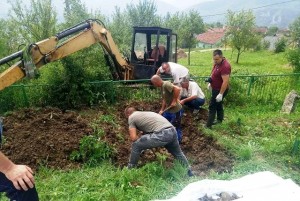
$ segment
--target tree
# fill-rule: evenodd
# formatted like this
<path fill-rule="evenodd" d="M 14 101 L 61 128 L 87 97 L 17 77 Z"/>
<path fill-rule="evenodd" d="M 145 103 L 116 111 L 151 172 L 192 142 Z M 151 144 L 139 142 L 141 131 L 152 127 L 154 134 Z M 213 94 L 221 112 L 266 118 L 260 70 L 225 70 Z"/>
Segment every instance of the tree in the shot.
<path fill-rule="evenodd" d="M 2 19 L 0 19 L 0 27 L 3 27 L 0 30 L 0 58 L 5 57 L 3 56 L 7 56 L 9 48 L 8 46 L 7 29 L 7 21 L 6 21 Z"/>
<path fill-rule="evenodd" d="M 113 14 L 112 15 L 112 22 L 108 25 L 111 32 L 114 40 L 120 49 L 121 50 L 127 50 L 131 45 L 132 31 L 132 27 L 130 24 L 130 22 L 129 17 L 127 12 L 121 12 L 120 8 L 119 7 L 115 7 L 115 10 Z"/>
<path fill-rule="evenodd" d="M 34 42 L 39 41 L 55 34 L 56 30 L 57 18 L 56 19 L 57 14 L 51 4 L 53 0 L 31 0 L 29 9 L 27 8 L 21 0 L 14 1 L 9 1 L 12 7 L 12 11 L 10 13 L 10 23 L 14 33 L 16 33 L 15 37 L 20 37 L 26 41 L 24 42 L 30 43 Z"/>
<path fill-rule="evenodd" d="M 197 41 L 195 35 L 202 33 L 204 30 L 204 24 L 202 19 L 200 15 L 197 11 L 192 10 L 188 12 L 190 13 L 180 13 L 178 12 L 172 15 L 168 13 L 164 20 L 164 25 L 167 27 L 172 29 L 178 36 L 178 43 L 180 47 L 188 48 L 189 49 L 188 58 L 188 65 L 190 65 L 190 51 L 192 47 L 194 47 Z"/>
<path fill-rule="evenodd" d="M 288 27 L 290 28 L 292 41 L 293 42 L 297 45 L 298 48 L 300 48 L 300 16 Z"/>
<path fill-rule="evenodd" d="M 129 17 L 130 23 L 133 26 L 159 26 L 161 22 L 161 21 L 160 17 L 156 14 L 157 10 L 157 7 L 153 0 L 139 0 L 139 3 L 136 5 L 132 3 L 131 4 L 127 4 L 126 6 Z"/>
<path fill-rule="evenodd" d="M 179 31 L 181 39 L 181 41 L 185 43 L 186 44 L 181 44 L 188 48 L 188 65 L 190 65 L 190 52 L 192 47 L 195 47 L 196 43 L 197 43 L 196 36 L 197 35 L 203 32 L 204 32 L 204 24 L 202 19 L 200 15 L 197 11 L 192 10 L 188 12 L 190 13 L 185 14 Z"/>
<path fill-rule="evenodd" d="M 228 38 L 228 42 L 232 49 L 238 51 L 236 62 L 237 64 L 239 61 L 240 55 L 245 51 L 248 49 L 252 48 L 255 43 L 259 42 L 255 32 L 255 17 L 252 11 L 243 11 L 236 13 L 233 12 L 229 10 L 226 16 L 226 37 Z"/>
<path fill-rule="evenodd" d="M 64 16 L 65 22 L 63 26 L 66 28 L 69 27 L 73 26 L 85 20 L 90 18 L 90 16 L 87 10 L 87 8 L 85 4 L 80 2 L 82 1 L 80 0 L 65 0 L 64 2 L 65 6 L 64 11 Z"/>
<path fill-rule="evenodd" d="M 268 29 L 267 33 L 265 34 L 268 36 L 274 36 L 278 31 L 278 27 L 274 26 L 270 26 Z"/>

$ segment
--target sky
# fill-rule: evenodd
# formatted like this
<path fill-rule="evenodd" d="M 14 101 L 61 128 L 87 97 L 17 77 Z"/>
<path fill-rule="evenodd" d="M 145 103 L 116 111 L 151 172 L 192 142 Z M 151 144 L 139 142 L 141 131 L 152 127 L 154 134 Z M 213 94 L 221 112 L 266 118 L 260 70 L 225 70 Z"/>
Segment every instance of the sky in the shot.
<path fill-rule="evenodd" d="M 212 0 L 160 0 L 167 3 L 170 3 L 176 7 L 180 8 L 185 9 L 192 6 L 203 2 L 210 1 Z"/>
<path fill-rule="evenodd" d="M 122 10 L 123 7 L 124 9 L 126 4 L 139 2 L 139 0 L 81 0 L 81 2 L 86 4 L 85 5 L 89 8 L 87 9 L 98 9 L 105 14 L 109 12 L 113 12 L 115 6 L 119 6 Z M 199 3 L 207 1 L 212 1 L 210 0 L 159 0 L 162 2 L 168 3 L 175 7 L 179 10 L 183 10 Z M 7 0 L 0 0 L 0 18 L 6 18 L 8 15 L 10 7 L 10 4 L 7 3 Z M 52 0 L 53 4 L 56 8 L 56 9 L 61 11 L 64 0 Z M 30 0 L 23 0 L 22 2 L 26 5 L 30 5 Z M 168 11 L 166 8 L 158 8 L 159 11 L 162 10 L 166 9 Z"/>

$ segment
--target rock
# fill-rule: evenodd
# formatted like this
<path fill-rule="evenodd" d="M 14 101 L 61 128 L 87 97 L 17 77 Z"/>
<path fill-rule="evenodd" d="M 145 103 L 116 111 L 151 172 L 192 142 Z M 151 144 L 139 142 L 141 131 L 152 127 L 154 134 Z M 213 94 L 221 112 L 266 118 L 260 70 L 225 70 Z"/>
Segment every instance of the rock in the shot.
<path fill-rule="evenodd" d="M 286 97 L 282 106 L 281 112 L 284 113 L 290 114 L 290 113 L 294 111 L 296 104 L 296 100 L 300 98 L 300 97 L 295 90 L 292 90 Z"/>

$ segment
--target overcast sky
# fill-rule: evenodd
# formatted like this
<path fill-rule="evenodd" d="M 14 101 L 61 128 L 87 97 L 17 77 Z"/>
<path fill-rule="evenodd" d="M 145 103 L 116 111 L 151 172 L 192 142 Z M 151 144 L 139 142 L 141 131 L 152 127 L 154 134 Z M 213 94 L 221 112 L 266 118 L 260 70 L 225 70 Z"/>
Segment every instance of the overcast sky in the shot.
<path fill-rule="evenodd" d="M 82 0 L 80 1 L 86 5 L 88 9 L 94 9 L 92 10 L 98 9 L 104 13 L 104 14 L 111 13 L 114 11 L 114 6 L 118 6 L 122 9 L 123 7 L 124 9 L 126 4 L 139 2 L 139 0 Z M 183 10 L 194 5 L 207 1 L 212 1 L 210 0 L 159 0 L 162 2 L 168 3 L 175 7 L 179 10 Z M 10 8 L 10 4 L 7 3 L 7 0 L 0 0 L 0 18 L 5 18 L 9 15 L 8 14 Z M 52 0 L 54 7 L 60 12 L 58 13 L 62 12 L 63 8 L 62 9 L 64 0 Z M 30 5 L 30 0 L 23 0 L 24 5 Z M 164 10 L 168 11 L 168 8 L 158 8 L 158 11 Z"/>

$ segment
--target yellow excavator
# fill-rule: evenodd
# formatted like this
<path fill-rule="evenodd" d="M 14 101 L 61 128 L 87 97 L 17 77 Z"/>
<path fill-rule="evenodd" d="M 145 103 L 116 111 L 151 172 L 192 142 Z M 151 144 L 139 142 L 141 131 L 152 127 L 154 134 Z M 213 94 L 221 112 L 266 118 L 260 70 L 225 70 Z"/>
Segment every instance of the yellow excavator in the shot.
<path fill-rule="evenodd" d="M 162 62 L 172 61 L 177 63 L 177 35 L 173 33 L 171 29 L 156 27 L 133 27 L 133 38 L 131 50 L 129 58 L 125 58 L 120 52 L 112 37 L 111 33 L 107 30 L 104 24 L 99 20 L 93 19 L 89 19 L 63 31 L 49 38 L 29 45 L 24 49 L 6 57 L 0 60 L 0 65 L 14 61 L 15 63 L 2 73 L 0 75 L 0 90 L 11 85 L 26 76 L 30 78 L 35 76 L 37 69 L 51 62 L 58 60 L 78 51 L 98 43 L 103 47 L 104 55 L 108 62 L 114 80 L 122 80 L 149 79 L 156 71 Z"/>

